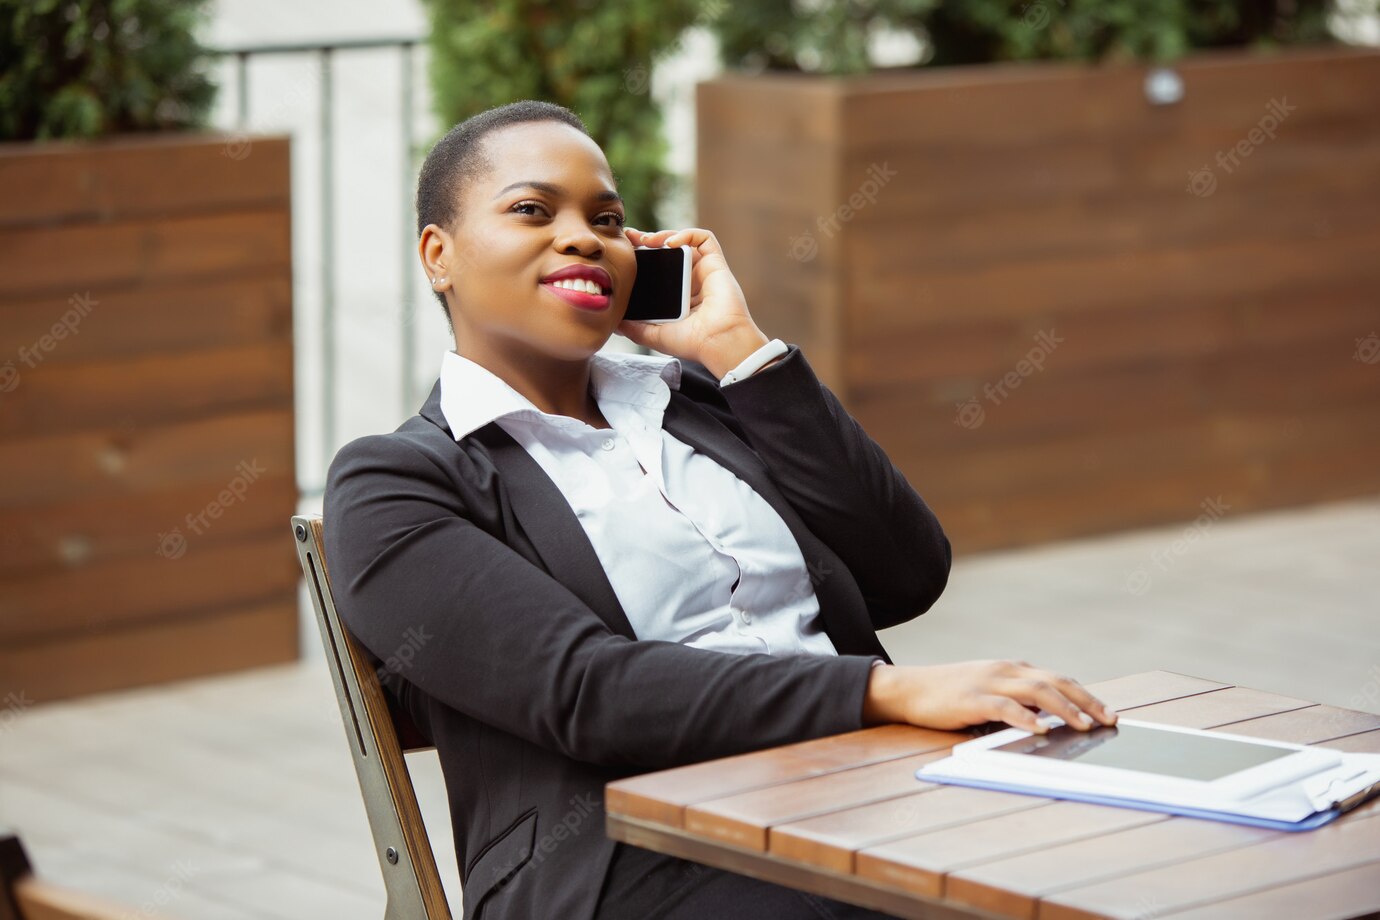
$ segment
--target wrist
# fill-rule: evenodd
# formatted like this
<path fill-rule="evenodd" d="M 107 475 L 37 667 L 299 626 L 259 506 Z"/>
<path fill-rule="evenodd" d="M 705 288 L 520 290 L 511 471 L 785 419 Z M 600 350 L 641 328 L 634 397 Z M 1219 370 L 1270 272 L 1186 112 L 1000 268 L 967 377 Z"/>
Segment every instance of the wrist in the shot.
<path fill-rule="evenodd" d="M 871 668 L 869 674 L 863 702 L 862 721 L 863 725 L 873 725 L 905 721 L 900 706 L 900 694 L 897 679 L 897 668 L 892 665 L 884 664 Z"/>
<path fill-rule="evenodd" d="M 698 359 L 715 378 L 720 380 L 748 357 L 771 340 L 752 323 L 717 334 L 706 343 Z"/>

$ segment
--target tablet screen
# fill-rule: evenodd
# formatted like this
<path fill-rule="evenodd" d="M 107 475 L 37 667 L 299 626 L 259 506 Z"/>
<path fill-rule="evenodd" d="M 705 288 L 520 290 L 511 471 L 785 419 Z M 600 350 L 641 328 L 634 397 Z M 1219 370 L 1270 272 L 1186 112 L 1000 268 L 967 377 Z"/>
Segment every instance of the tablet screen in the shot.
<path fill-rule="evenodd" d="M 1224 738 L 1216 738 L 1133 725 L 1094 728 L 1085 732 L 1061 724 L 1044 735 L 1035 735 L 996 747 L 991 750 L 1031 755 L 1100 766 L 1132 770 L 1194 780 L 1211 781 L 1292 754 L 1294 750 Z"/>

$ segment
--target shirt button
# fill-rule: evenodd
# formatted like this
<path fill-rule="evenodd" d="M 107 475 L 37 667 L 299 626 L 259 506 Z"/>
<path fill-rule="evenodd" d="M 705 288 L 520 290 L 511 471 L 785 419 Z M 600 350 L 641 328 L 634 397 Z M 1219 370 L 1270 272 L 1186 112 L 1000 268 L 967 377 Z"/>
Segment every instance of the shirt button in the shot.
<path fill-rule="evenodd" d="M 615 441 L 611 439 L 607 439 L 602 442 L 601 447 L 603 450 L 610 451 L 614 449 L 615 445 Z"/>

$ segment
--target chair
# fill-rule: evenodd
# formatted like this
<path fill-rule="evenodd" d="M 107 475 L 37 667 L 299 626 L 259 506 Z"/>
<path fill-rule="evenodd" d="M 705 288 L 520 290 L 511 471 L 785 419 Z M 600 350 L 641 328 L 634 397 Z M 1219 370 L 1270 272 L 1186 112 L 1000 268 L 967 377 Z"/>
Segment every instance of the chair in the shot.
<path fill-rule="evenodd" d="M 132 915 L 130 908 L 117 906 L 81 892 L 63 888 L 36 876 L 17 833 L 0 826 L 0 920 L 122 920 Z"/>
<path fill-rule="evenodd" d="M 379 681 L 371 655 L 349 634 L 337 615 L 323 547 L 323 519 L 318 513 L 292 517 L 298 555 L 308 586 L 366 810 L 387 892 L 386 920 L 451 920 L 451 915 L 404 758 L 405 751 L 428 749 L 432 747 Z"/>

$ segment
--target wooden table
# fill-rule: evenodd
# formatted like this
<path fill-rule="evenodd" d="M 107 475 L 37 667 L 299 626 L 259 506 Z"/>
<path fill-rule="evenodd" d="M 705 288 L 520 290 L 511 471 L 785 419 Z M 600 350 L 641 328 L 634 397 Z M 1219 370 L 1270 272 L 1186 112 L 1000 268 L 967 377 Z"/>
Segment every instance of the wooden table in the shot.
<path fill-rule="evenodd" d="M 607 833 L 617 840 L 910 918 L 1142 918 L 1168 916 L 1181 920 L 1216 918 L 1352 918 L 1380 912 L 1380 819 L 1379 799 L 1314 832 L 1291 833 L 1120 808 L 919 782 L 912 773 L 971 735 L 889 725 L 620 780 L 606 786 Z M 1228 731 L 1349 751 L 1380 752 L 1380 716 L 1164 671 L 1152 671 L 1089 685 L 1093 692 L 1118 711 L 1138 719 Z"/>

